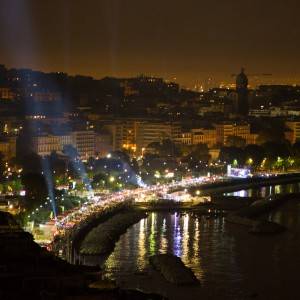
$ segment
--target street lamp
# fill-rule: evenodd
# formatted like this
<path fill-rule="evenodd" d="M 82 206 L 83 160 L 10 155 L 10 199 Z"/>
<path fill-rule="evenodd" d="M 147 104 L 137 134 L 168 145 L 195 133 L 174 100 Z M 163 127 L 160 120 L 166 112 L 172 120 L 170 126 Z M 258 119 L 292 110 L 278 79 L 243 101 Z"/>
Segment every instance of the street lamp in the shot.
<path fill-rule="evenodd" d="M 251 158 L 250 157 L 247 161 L 248 166 L 249 165 L 252 165 L 253 163 L 253 159 Z"/>

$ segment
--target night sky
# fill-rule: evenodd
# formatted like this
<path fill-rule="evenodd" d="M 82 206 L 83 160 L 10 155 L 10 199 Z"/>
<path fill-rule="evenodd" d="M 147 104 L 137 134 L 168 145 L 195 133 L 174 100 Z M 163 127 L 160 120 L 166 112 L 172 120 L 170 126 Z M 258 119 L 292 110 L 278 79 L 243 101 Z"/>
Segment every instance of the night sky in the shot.
<path fill-rule="evenodd" d="M 197 81 L 203 81 L 210 76 L 217 80 L 231 81 L 230 74 L 238 72 L 243 65 L 249 73 L 273 73 L 274 78 L 300 77 L 300 21 L 299 16 L 300 2 L 296 0 L 279 1 L 275 0 L 172 0 L 36 0 L 0 0 L 0 62 L 10 67 L 28 67 L 45 71 L 63 71 L 73 74 L 91 75 L 97 78 L 109 75 L 125 77 L 140 74 L 162 76 L 168 79 L 176 77 L 176 81 L 190 87 Z"/>

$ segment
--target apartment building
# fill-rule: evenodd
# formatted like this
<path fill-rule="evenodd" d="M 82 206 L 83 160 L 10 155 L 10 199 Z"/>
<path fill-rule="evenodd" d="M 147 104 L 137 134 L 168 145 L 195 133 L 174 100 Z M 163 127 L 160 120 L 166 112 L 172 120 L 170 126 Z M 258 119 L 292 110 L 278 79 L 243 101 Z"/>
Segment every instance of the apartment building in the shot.
<path fill-rule="evenodd" d="M 169 139 L 173 140 L 180 135 L 181 128 L 177 123 L 165 122 L 158 121 L 132 120 L 120 120 L 122 121 L 117 121 L 112 124 L 105 125 L 104 129 L 111 133 L 112 141 L 112 146 L 113 150 L 117 150 L 126 149 L 133 152 L 137 154 L 141 154 L 148 145 L 153 142 L 159 142 L 165 139 Z"/>
<path fill-rule="evenodd" d="M 7 137 L 1 140 L 0 141 L 0 151 L 3 155 L 4 160 L 7 161 L 15 157 L 16 157 L 16 136 L 9 136 L 11 137 Z"/>
<path fill-rule="evenodd" d="M 91 157 L 95 157 L 95 137 L 96 135 L 94 131 L 90 130 L 82 130 L 80 131 L 73 131 L 71 134 L 71 138 L 72 144 L 77 150 L 79 155 L 82 160 L 86 160 Z"/>
<path fill-rule="evenodd" d="M 300 121 L 287 121 L 286 120 L 285 125 L 291 131 L 286 136 L 291 143 L 293 144 L 298 141 L 300 141 Z"/>
<path fill-rule="evenodd" d="M 218 144 L 225 145 L 229 136 L 237 136 L 242 138 L 245 139 L 246 143 L 249 144 L 254 142 L 255 140 L 255 135 L 252 135 L 250 131 L 250 124 L 246 123 L 239 123 L 223 122 L 225 123 L 221 123 L 215 124 L 216 132 L 216 141 Z"/>
<path fill-rule="evenodd" d="M 66 145 L 71 145 L 76 148 L 78 152 L 81 159 L 86 160 L 90 157 L 95 156 L 95 131 L 74 131 L 69 134 L 61 135 L 46 134 L 33 137 L 33 151 L 41 156 L 45 156 L 49 155 L 53 152 L 62 153 Z"/>
<path fill-rule="evenodd" d="M 205 144 L 210 148 L 211 148 L 216 145 L 217 142 L 216 137 L 216 129 L 214 128 L 200 128 L 196 129 L 192 129 L 191 131 L 192 139 L 192 143 L 193 145 L 200 144 L 200 143 Z"/>

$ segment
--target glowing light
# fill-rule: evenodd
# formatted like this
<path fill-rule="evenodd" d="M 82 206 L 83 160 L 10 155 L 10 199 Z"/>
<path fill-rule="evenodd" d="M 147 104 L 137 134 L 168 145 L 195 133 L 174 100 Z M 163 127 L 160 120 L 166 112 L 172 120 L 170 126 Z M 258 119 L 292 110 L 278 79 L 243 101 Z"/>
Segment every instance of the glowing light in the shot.
<path fill-rule="evenodd" d="M 155 171 L 154 177 L 156 178 L 160 178 L 161 176 L 159 171 Z"/>
<path fill-rule="evenodd" d="M 173 178 L 174 177 L 174 173 L 173 172 L 169 172 L 164 176 L 167 178 Z"/>
<path fill-rule="evenodd" d="M 253 163 L 253 159 L 251 158 L 250 157 L 247 161 L 248 166 L 249 165 L 252 165 Z"/>

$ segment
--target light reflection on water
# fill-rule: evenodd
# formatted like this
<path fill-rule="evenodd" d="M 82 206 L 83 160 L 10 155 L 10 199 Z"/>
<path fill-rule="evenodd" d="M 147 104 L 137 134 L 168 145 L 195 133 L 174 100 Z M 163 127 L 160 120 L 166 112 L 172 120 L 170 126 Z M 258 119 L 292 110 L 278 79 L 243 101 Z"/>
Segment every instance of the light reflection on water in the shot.
<path fill-rule="evenodd" d="M 149 256 L 160 253 L 165 253 L 169 252 L 181 257 L 184 263 L 188 266 L 192 268 L 198 278 L 203 282 L 209 279 L 210 276 L 217 277 L 215 276 L 224 277 L 223 270 L 227 268 L 233 268 L 232 264 L 235 263 L 233 257 L 217 262 L 216 258 L 224 252 L 229 253 L 234 247 L 234 237 L 224 234 L 224 219 L 207 219 L 203 217 L 194 217 L 189 214 L 169 213 L 151 213 L 147 218 L 132 226 L 121 238 L 117 244 L 115 249 L 104 264 L 104 269 L 107 277 L 111 278 L 115 278 L 129 275 L 137 271 L 146 271 L 148 267 L 148 260 Z M 209 269 L 217 273 L 210 273 Z M 226 276 L 232 277 L 229 272 Z"/>
<path fill-rule="evenodd" d="M 127 230 L 116 245 L 114 252 L 110 255 L 103 267 L 106 276 L 113 279 L 122 280 L 138 271 L 147 272 L 149 268 L 148 260 L 150 255 L 169 252 L 181 257 L 184 263 L 191 268 L 202 283 L 202 288 L 209 291 L 213 299 L 219 299 L 217 295 L 221 295 L 228 299 L 248 299 L 250 294 L 256 294 L 260 295 L 259 299 L 295 299 L 286 297 L 295 293 L 300 282 L 298 274 L 300 262 L 300 201 L 291 201 L 269 214 L 268 218 L 285 226 L 289 229 L 286 233 L 273 236 L 263 237 L 248 234 L 247 229 L 241 226 L 225 223 L 224 218 L 208 219 L 204 217 L 196 217 L 191 214 L 167 213 L 160 212 L 149 214 L 148 218 L 144 219 Z M 268 187 L 259 190 L 253 190 L 252 193 L 267 194 L 299 191 L 299 184 L 296 185 Z"/>

